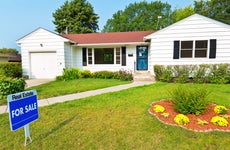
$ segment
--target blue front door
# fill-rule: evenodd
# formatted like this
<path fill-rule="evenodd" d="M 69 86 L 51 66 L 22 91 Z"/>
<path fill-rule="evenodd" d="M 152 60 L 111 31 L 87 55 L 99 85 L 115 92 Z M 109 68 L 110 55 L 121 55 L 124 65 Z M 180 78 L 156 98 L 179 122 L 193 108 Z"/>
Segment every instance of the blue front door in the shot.
<path fill-rule="evenodd" d="M 148 68 L 148 46 L 137 46 L 137 70 L 147 70 Z"/>

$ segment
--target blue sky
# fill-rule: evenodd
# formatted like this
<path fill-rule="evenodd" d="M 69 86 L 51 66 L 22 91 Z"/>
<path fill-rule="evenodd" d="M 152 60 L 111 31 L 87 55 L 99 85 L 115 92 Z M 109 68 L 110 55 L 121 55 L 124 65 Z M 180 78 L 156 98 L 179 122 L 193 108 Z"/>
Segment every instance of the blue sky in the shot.
<path fill-rule="evenodd" d="M 0 26 L 0 48 L 12 48 L 21 49 L 16 45 L 16 40 L 31 32 L 39 27 L 42 27 L 48 30 L 53 31 L 56 29 L 52 21 L 53 20 L 52 13 L 62 5 L 67 0 L 1 0 L 0 7 L 0 17 L 1 21 Z M 95 13 L 100 16 L 99 21 L 99 25 L 100 31 L 105 24 L 107 20 L 111 18 L 113 14 L 119 10 L 124 10 L 126 6 L 127 6 L 131 3 L 143 1 L 143 0 L 88 0 L 94 8 Z M 188 5 L 193 5 L 193 0 L 160 0 L 163 2 L 167 2 L 174 8 L 179 8 L 184 7 Z M 153 0 L 144 0 L 146 1 L 150 2 Z"/>

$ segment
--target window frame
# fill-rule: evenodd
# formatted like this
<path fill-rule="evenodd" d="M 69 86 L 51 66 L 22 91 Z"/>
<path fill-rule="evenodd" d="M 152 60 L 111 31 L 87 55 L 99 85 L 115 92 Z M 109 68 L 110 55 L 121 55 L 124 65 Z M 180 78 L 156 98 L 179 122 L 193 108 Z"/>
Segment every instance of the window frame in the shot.
<path fill-rule="evenodd" d="M 180 45 L 179 50 L 179 58 L 182 59 L 195 59 L 193 58 L 198 59 L 207 59 L 209 55 L 209 53 L 210 41 L 206 39 L 198 39 L 200 40 L 196 39 L 198 40 L 181 40 L 179 44 Z M 197 49 L 200 50 L 204 50 L 204 48 L 197 48 L 197 41 L 198 42 L 200 41 L 204 41 L 208 42 L 206 44 L 206 49 L 205 47 L 206 51 L 206 55 L 207 56 L 203 57 L 196 56 L 196 51 Z M 192 42 L 192 54 L 191 57 L 182 57 L 182 51 L 191 50 L 191 49 L 188 48 L 188 49 L 185 48 L 184 50 L 182 47 L 183 42 Z"/>
<path fill-rule="evenodd" d="M 115 47 L 88 47 L 86 51 L 86 55 L 87 65 L 91 66 L 92 65 L 121 65 L 122 61 L 122 48 L 117 46 Z M 110 49 L 110 52 L 106 53 L 104 52 L 100 54 L 102 58 L 101 58 L 103 62 L 104 63 L 96 63 L 97 60 L 96 59 L 97 52 L 95 51 L 98 49 L 103 49 L 105 51 L 106 51 L 105 49 Z M 105 57 L 107 56 L 107 58 L 110 57 L 111 61 L 110 62 L 112 63 L 106 63 Z M 112 56 L 108 56 L 109 54 Z"/>

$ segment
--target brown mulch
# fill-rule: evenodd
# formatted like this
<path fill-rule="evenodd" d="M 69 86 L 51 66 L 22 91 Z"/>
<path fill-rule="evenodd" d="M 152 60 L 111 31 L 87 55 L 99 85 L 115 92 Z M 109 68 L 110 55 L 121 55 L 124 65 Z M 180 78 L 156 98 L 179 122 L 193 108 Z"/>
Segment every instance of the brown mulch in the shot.
<path fill-rule="evenodd" d="M 179 114 L 173 107 L 173 105 L 171 101 L 167 100 L 160 100 L 162 101 L 154 102 L 151 105 L 151 109 L 150 107 L 149 112 L 157 117 L 161 122 L 171 125 L 177 126 L 194 131 L 199 132 L 205 132 L 217 130 L 219 131 L 230 132 L 230 122 L 230 118 L 227 119 L 229 123 L 229 124 L 227 127 L 223 127 L 217 126 L 212 123 L 211 124 L 211 119 L 213 116 L 217 116 L 217 115 L 214 111 L 215 104 L 212 104 L 208 105 L 205 112 L 201 114 L 197 115 L 190 114 L 186 115 L 190 120 L 189 124 L 185 125 L 177 125 L 173 120 L 176 115 Z M 165 112 L 170 114 L 168 118 L 166 118 L 161 115 L 163 113 L 157 113 L 153 111 L 153 106 L 157 104 L 162 106 L 165 108 Z M 198 118 L 202 120 L 204 120 L 208 122 L 208 124 L 206 125 L 199 125 L 197 121 Z M 230 115 L 230 111 L 228 108 L 227 115 Z"/>

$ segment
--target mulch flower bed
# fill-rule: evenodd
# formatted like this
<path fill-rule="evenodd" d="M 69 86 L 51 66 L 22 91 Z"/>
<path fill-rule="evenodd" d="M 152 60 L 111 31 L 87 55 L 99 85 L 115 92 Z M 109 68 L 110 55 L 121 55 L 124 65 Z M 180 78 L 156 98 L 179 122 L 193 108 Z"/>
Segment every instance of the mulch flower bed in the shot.
<path fill-rule="evenodd" d="M 223 127 L 215 125 L 212 123 L 211 122 L 211 118 L 215 116 L 219 116 L 221 115 L 217 115 L 214 111 L 215 104 L 211 104 L 207 106 L 206 110 L 207 111 L 203 113 L 198 115 L 191 114 L 185 115 L 189 118 L 190 122 L 186 125 L 179 125 L 174 122 L 174 117 L 178 114 L 179 114 L 173 107 L 173 105 L 171 101 L 169 100 L 160 100 L 162 101 L 154 102 L 151 104 L 151 108 L 149 109 L 149 113 L 154 115 L 162 122 L 171 125 L 177 126 L 190 130 L 198 132 L 202 132 L 215 131 L 215 130 L 219 131 L 230 132 L 230 119 L 229 117 L 227 120 L 229 123 L 229 125 L 227 127 Z M 153 106 L 157 104 L 163 106 L 165 109 L 164 113 L 169 113 L 168 119 L 162 115 L 162 113 L 157 113 L 153 110 Z M 204 120 L 208 122 L 208 124 L 202 125 L 198 124 L 197 118 L 198 119 Z M 228 108 L 226 116 L 227 115 L 230 115 L 230 111 Z"/>

